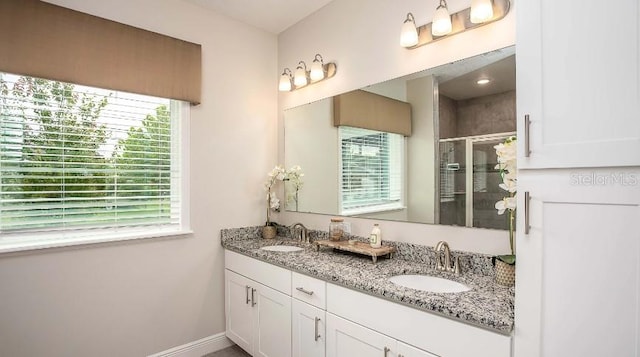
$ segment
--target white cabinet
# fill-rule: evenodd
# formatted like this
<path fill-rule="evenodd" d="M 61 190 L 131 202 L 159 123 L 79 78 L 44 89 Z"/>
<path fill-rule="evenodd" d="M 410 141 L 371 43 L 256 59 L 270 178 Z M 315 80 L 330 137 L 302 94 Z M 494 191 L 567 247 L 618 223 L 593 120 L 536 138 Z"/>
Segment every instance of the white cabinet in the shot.
<path fill-rule="evenodd" d="M 640 1 L 622 0 L 616 3 L 613 13 L 605 10 L 598 1 L 517 0 L 517 93 L 519 152 L 518 194 L 517 252 L 514 357 L 553 356 L 636 356 L 640 350 L 640 208 L 640 32 Z M 530 117 L 530 158 L 524 156 L 525 132 L 524 117 Z M 525 234 L 524 194 L 530 191 L 529 234 Z"/>
<path fill-rule="evenodd" d="M 253 348 L 254 325 L 253 318 L 254 310 L 251 304 L 251 297 L 253 281 L 247 278 L 228 270 L 225 270 L 225 301 L 226 323 L 226 335 L 239 346 L 246 351 L 251 352 Z"/>
<path fill-rule="evenodd" d="M 518 168 L 603 167 L 640 166 L 640 32 L 637 27 L 640 22 L 640 2 L 636 0 L 623 0 L 615 2 L 615 7 L 607 7 L 600 1 L 519 0 L 517 4 L 517 95 L 519 154 Z M 524 158 L 525 114 L 530 117 L 530 158 Z"/>
<path fill-rule="evenodd" d="M 326 311 L 296 299 L 293 299 L 292 306 L 292 357 L 325 357 L 326 325 Z"/>
<path fill-rule="evenodd" d="M 437 356 L 380 333 L 368 328 L 327 312 L 327 357 L 396 357 L 437 357 Z"/>
<path fill-rule="evenodd" d="M 330 356 L 331 339 L 346 338 L 340 334 L 332 337 L 330 313 L 382 334 L 441 357 L 511 357 L 511 337 L 459 322 L 366 294 L 332 284 L 327 284 L 327 356 Z M 396 357 L 398 351 L 392 346 L 386 346 L 395 352 L 388 355 Z M 356 342 L 345 340 L 347 344 Z"/>
<path fill-rule="evenodd" d="M 225 295 L 226 333 L 227 337 L 253 356 L 268 357 L 291 357 L 291 299 L 290 295 L 291 281 L 291 271 L 225 250 Z"/>
<path fill-rule="evenodd" d="M 640 217 L 640 168 L 614 171 L 606 169 L 542 172 L 528 172 L 519 178 L 519 186 L 531 192 L 530 217 L 530 234 L 524 235 L 524 217 L 518 217 L 515 324 L 515 357 L 551 356 L 636 356 L 640 348 L 640 249 L 640 232 L 637 228 Z M 619 182 L 613 181 L 619 174 L 624 176 Z"/>
<path fill-rule="evenodd" d="M 225 276 L 226 334 L 229 338 L 253 356 L 268 357 L 284 357 L 291 356 L 291 297 L 226 269 Z"/>
<path fill-rule="evenodd" d="M 370 329 L 327 312 L 327 352 L 326 357 L 391 357 L 397 354 L 396 347 L 397 341 L 394 339 Z"/>

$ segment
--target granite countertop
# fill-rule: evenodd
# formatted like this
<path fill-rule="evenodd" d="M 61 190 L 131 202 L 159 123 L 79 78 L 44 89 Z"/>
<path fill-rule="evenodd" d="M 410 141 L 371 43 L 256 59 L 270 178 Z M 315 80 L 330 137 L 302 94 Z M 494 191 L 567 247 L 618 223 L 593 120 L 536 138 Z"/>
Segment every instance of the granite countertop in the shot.
<path fill-rule="evenodd" d="M 228 234 L 230 230 L 223 230 L 222 245 L 226 249 L 335 284 L 424 311 L 437 314 L 458 321 L 507 335 L 512 332 L 514 321 L 514 289 L 496 284 L 494 276 L 463 269 L 462 275 L 458 276 L 433 269 L 431 265 L 422 262 L 396 258 L 388 259 L 380 259 L 374 264 L 370 257 L 334 251 L 325 247 L 316 252 L 316 245 L 303 243 L 281 236 L 268 240 L 257 238 L 251 234 L 245 236 L 241 233 Z M 445 278 L 466 284 L 471 290 L 458 293 L 433 293 L 402 287 L 390 282 L 387 278 L 399 274 L 422 274 Z M 267 251 L 259 248 L 270 245 L 292 245 L 304 248 L 304 250 L 295 252 L 281 252 Z"/>

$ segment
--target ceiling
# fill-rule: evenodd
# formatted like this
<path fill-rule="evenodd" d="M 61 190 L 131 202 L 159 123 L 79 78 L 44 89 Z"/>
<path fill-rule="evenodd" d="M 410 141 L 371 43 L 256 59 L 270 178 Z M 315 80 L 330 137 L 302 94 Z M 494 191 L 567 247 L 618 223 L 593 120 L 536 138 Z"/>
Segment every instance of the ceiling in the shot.
<path fill-rule="evenodd" d="M 333 0 L 183 0 L 191 3 L 199 5 L 244 23 L 267 31 L 271 33 L 278 34 L 327 4 Z"/>
<path fill-rule="evenodd" d="M 446 81 L 439 82 L 439 92 L 455 100 L 460 100 L 484 96 L 515 90 L 516 80 L 516 69 L 515 54 L 511 56 Z M 491 81 L 487 84 L 482 85 L 476 83 L 479 79 L 487 79 Z"/>

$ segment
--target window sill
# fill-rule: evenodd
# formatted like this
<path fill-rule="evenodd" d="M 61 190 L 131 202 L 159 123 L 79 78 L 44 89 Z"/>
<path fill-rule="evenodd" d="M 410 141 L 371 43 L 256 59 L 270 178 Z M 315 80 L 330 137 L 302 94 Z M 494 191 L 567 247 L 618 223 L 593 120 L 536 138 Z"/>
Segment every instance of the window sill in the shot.
<path fill-rule="evenodd" d="M 386 204 L 359 208 L 355 209 L 343 210 L 341 215 L 346 216 L 356 216 L 364 214 L 377 213 L 389 212 L 393 211 L 397 211 L 406 209 L 406 207 L 400 204 L 396 203 L 392 203 L 390 204 Z"/>
<path fill-rule="evenodd" d="M 132 229 L 115 232 L 112 230 L 86 230 L 71 232 L 65 232 L 64 236 L 55 232 L 49 232 L 30 234 L 24 234 L 4 235 L 0 240 L 0 254 L 4 253 L 21 252 L 53 248 L 57 248 L 92 244 L 156 238 L 191 235 L 194 232 L 188 229 L 166 228 L 156 228 L 146 229 L 148 230 L 136 229 Z"/>

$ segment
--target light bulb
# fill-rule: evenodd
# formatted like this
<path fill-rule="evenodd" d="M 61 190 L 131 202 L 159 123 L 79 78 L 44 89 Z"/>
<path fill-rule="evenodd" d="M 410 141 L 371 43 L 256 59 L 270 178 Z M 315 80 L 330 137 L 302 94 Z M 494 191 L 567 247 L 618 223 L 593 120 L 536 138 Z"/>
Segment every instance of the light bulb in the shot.
<path fill-rule="evenodd" d="M 325 76 L 324 67 L 322 62 L 316 58 L 313 62 L 311 66 L 310 75 L 311 80 L 315 81 L 322 80 Z"/>
<path fill-rule="evenodd" d="M 440 5 L 436 10 L 432 23 L 432 36 L 443 36 L 451 32 L 452 28 L 451 18 L 446 5 Z"/>
<path fill-rule="evenodd" d="M 413 17 L 413 16 L 410 12 L 407 16 L 407 18 L 403 24 L 401 31 L 400 43 L 402 47 L 411 47 L 417 45 L 419 41 L 418 33 Z"/>
<path fill-rule="evenodd" d="M 470 21 L 473 23 L 482 23 L 487 21 L 493 18 L 493 6 L 491 0 L 471 0 Z"/>
<path fill-rule="evenodd" d="M 306 64 L 304 68 L 302 66 L 298 66 L 295 72 L 294 79 L 294 85 L 297 87 L 301 87 L 307 85 L 308 83 L 306 72 Z"/>

